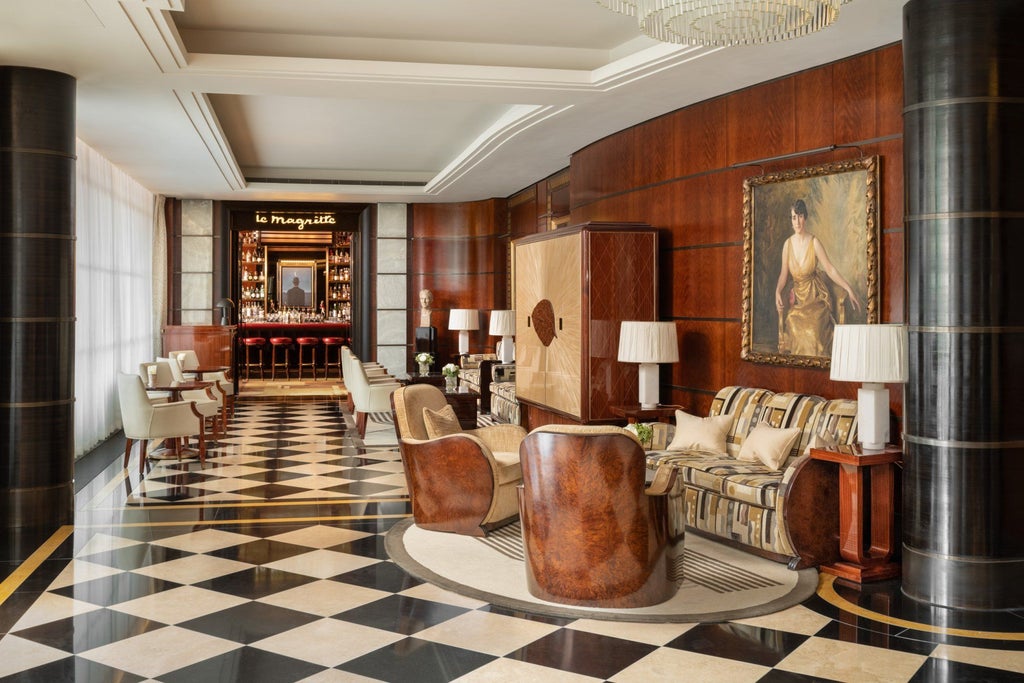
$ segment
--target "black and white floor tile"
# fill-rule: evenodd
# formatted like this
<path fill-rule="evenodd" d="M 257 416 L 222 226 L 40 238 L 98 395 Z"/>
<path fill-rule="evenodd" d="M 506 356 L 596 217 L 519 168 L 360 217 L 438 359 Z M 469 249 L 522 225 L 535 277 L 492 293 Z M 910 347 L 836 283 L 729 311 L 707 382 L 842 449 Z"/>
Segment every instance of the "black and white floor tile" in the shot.
<path fill-rule="evenodd" d="M 730 623 L 650 624 L 558 619 L 511 612 L 439 589 L 408 576 L 387 558 L 382 536 L 409 512 L 408 497 L 390 416 L 371 419 L 365 440 L 357 437 L 352 419 L 334 399 L 240 401 L 226 437 L 211 445 L 207 463 L 166 461 L 154 464 L 144 482 L 138 482 L 137 463 L 122 471 L 117 462 L 79 495 L 77 526 L 59 531 L 29 563 L 9 570 L 0 590 L 0 681 L 316 682 L 367 681 L 528 681 L 532 683 L 700 681 L 1018 681 L 1024 679 L 1024 614 L 932 616 L 932 623 L 954 624 L 959 631 L 908 624 L 891 614 L 877 614 L 878 605 L 899 603 L 893 585 L 846 591 L 844 598 L 864 609 L 845 611 L 818 597 L 784 612 Z"/>

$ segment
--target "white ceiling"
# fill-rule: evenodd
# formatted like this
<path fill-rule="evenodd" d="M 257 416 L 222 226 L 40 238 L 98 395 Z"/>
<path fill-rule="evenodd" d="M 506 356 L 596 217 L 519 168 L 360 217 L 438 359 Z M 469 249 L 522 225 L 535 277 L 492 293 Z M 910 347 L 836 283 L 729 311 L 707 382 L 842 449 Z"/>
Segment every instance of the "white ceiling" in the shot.
<path fill-rule="evenodd" d="M 568 165 L 571 153 L 618 130 L 701 100 L 888 44 L 901 39 L 902 1 L 856 0 L 843 6 L 838 22 L 818 34 L 769 46 L 708 49 L 660 44 L 641 35 L 634 19 L 608 11 L 591 0 L 75 0 L 1 0 L 0 5 L 0 64 L 40 67 L 67 72 L 78 79 L 78 136 L 153 192 L 183 198 L 331 201 L 464 201 L 506 196 Z"/>

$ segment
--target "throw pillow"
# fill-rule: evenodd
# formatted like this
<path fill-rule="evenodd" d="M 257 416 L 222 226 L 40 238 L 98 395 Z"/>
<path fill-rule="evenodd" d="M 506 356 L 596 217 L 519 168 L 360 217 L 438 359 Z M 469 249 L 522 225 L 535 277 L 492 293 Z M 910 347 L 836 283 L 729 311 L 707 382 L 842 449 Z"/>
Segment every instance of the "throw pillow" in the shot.
<path fill-rule="evenodd" d="M 676 427 L 674 437 L 666 449 L 673 451 L 698 450 L 726 454 L 726 438 L 732 423 L 732 415 L 723 415 L 703 418 L 687 414 L 683 411 L 676 409 Z"/>
<path fill-rule="evenodd" d="M 432 439 L 457 433 L 462 431 L 461 426 L 452 406 L 446 404 L 442 409 L 437 411 L 424 407 L 423 410 L 423 419 L 428 438 Z"/>
<path fill-rule="evenodd" d="M 772 470 L 778 471 L 787 459 L 794 444 L 801 432 L 801 428 L 776 428 L 766 425 L 759 425 L 753 429 L 743 442 L 737 459 L 743 461 L 759 461 Z"/>

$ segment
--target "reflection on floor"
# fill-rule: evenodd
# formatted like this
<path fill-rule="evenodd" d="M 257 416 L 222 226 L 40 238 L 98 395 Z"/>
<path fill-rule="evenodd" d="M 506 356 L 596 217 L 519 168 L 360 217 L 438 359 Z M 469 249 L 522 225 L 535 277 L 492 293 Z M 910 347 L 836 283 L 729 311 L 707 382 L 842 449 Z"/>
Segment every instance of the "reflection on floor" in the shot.
<path fill-rule="evenodd" d="M 160 464 L 141 490 L 135 463 L 123 471 L 116 462 L 78 495 L 76 526 L 59 531 L 23 566 L 6 565 L 0 595 L 0 680 L 37 681 L 452 681 L 788 681 L 1020 681 L 1024 672 L 1024 613 L 968 614 L 928 609 L 901 598 L 895 581 L 855 590 L 825 581 L 819 595 L 785 612 L 738 622 L 694 624 L 639 624 L 532 617 L 452 594 L 411 578 L 386 558 L 382 534 L 410 511 L 393 430 L 385 415 L 372 422 L 364 442 L 356 437 L 352 419 L 332 398 L 257 399 L 241 397 L 227 437 L 212 446 L 208 466 Z"/>

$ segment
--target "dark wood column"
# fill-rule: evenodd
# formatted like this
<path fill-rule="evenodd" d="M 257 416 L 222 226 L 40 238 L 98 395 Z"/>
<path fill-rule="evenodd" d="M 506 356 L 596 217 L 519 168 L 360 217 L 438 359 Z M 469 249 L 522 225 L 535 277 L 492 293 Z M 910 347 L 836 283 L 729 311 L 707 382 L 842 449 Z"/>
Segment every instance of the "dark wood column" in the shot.
<path fill-rule="evenodd" d="M 906 388 L 905 433 L 903 591 L 911 597 L 941 606 L 981 609 L 1018 609 L 1024 606 L 1024 506 L 1020 502 L 1024 460 L 1024 306 L 1017 300 L 1024 289 L 1024 139 L 1024 40 L 1024 4 L 1017 0 L 911 0 L 904 7 L 904 98 L 908 324 L 910 332 L 910 380 Z"/>
<path fill-rule="evenodd" d="M 0 387 L 0 510 L 7 550 L 17 556 L 22 529 L 46 530 L 73 521 L 74 391 L 74 300 L 75 80 L 66 74 L 32 68 L 0 66 L 0 335 L 1 358 Z"/>

